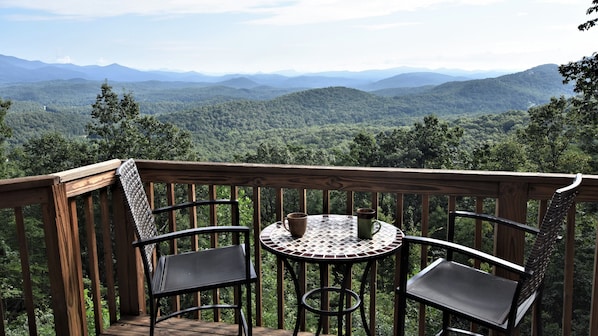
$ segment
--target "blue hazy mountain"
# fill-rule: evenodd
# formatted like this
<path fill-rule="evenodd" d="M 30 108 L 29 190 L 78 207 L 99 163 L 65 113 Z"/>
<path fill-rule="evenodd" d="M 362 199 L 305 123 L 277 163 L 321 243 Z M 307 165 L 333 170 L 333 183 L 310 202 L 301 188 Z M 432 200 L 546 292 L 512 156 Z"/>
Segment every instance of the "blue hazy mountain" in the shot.
<path fill-rule="evenodd" d="M 416 87 L 428 85 L 436 85 L 451 81 L 467 80 L 494 77 L 506 73 L 494 72 L 468 72 L 460 70 L 445 70 L 441 73 L 419 68 L 399 68 L 380 70 L 369 70 L 357 72 L 343 71 L 313 73 L 259 74 L 245 74 L 207 75 L 195 72 L 142 71 L 115 64 L 104 66 L 80 66 L 72 64 L 50 64 L 37 61 L 25 60 L 10 56 L 0 55 L 0 84 L 79 79 L 98 81 L 134 82 L 153 81 L 172 81 L 202 83 L 207 86 L 212 85 L 230 86 L 240 88 L 251 88 L 257 86 L 268 86 L 282 88 L 318 88 L 336 86 L 349 87 L 369 91 L 400 87 Z"/>

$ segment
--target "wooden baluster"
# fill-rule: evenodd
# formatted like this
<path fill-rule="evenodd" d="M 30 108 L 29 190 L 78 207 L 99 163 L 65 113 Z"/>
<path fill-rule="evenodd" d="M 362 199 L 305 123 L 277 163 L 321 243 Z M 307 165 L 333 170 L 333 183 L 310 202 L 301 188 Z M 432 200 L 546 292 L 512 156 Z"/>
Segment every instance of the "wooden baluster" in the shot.
<path fill-rule="evenodd" d="M 572 334 L 573 306 L 573 302 L 574 298 L 573 293 L 574 280 L 575 262 L 574 256 L 575 248 L 575 205 L 574 203 L 567 215 L 566 220 L 565 245 L 565 260 L 564 264 L 565 269 L 563 289 L 563 324 L 562 331 L 563 335 L 568 335 Z M 533 332 L 535 336 L 539 335 L 534 325 Z"/>
<path fill-rule="evenodd" d="M 35 321 L 35 317 L 32 285 L 29 256 L 29 250 L 27 244 L 27 239 L 22 207 L 16 207 L 14 210 L 15 220 L 21 267 L 21 271 L 23 276 L 23 292 L 28 322 L 29 335 L 37 335 L 37 327 Z M 4 334 L 4 326 L 2 330 Z M 4 320 L 2 322 L 4 325 Z"/>
<path fill-rule="evenodd" d="M 91 194 L 88 194 L 85 198 L 84 212 L 85 220 L 85 226 L 87 241 L 88 258 L 91 284 L 91 288 L 94 316 L 94 321 L 96 334 L 101 334 L 103 331 L 102 308 L 100 287 L 99 266 L 97 248 L 97 240 L 95 228 L 93 199 Z M 76 218 L 72 218 L 72 222 L 76 223 Z M 72 206 L 76 206 L 75 202 L 72 202 Z"/>
<path fill-rule="evenodd" d="M 285 329 L 284 324 L 284 313 L 285 309 L 284 290 L 284 275 L 285 269 L 282 261 L 278 256 L 276 261 L 277 269 L 277 292 L 278 314 L 278 329 Z M 275 208 L 276 214 L 276 219 L 280 221 L 284 220 L 284 216 L 283 201 L 284 193 L 282 188 L 275 188 L 276 198 L 276 203 Z"/>
<path fill-rule="evenodd" d="M 404 216 L 403 212 L 404 200 L 404 195 L 401 193 L 396 193 L 396 203 L 395 220 L 394 225 L 400 229 L 404 231 Z M 393 288 L 397 288 L 399 285 L 399 279 L 400 267 L 408 267 L 406 266 L 401 265 L 400 260 L 401 259 L 400 255 L 404 251 L 400 248 L 398 252 L 395 256 L 394 284 Z M 395 294 L 395 300 L 394 305 L 395 307 L 393 317 L 393 321 L 398 321 L 399 316 L 397 315 L 398 309 L 398 298 Z M 396 324 L 394 322 L 394 335 L 397 335 Z"/>
<path fill-rule="evenodd" d="M 102 239 L 104 255 L 105 277 L 107 293 L 106 292 L 109 314 L 110 324 L 117 322 L 116 288 L 114 278 L 113 252 L 112 245 L 112 234 L 110 226 L 110 212 L 108 200 L 108 190 L 104 188 L 100 190 L 99 197 L 100 201 L 101 225 L 102 229 Z"/>
<path fill-rule="evenodd" d="M 262 260 L 262 250 L 258 238 L 261 232 L 261 187 L 253 187 L 253 230 L 253 237 L 257 237 L 254 241 L 254 264 L 258 278 L 258 280 L 255 286 L 255 297 L 256 311 L 254 315 L 257 326 L 263 326 L 263 290 L 262 267 L 263 269 Z"/>

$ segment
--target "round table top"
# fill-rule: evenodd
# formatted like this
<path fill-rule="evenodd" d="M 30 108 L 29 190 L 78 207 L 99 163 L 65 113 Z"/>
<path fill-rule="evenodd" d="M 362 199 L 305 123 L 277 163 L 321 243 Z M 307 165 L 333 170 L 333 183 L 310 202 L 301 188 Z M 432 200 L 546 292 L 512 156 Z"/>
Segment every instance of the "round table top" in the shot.
<path fill-rule="evenodd" d="M 283 227 L 282 222 L 276 222 L 263 229 L 260 235 L 260 242 L 265 249 L 275 254 L 289 258 L 311 262 L 341 263 L 346 262 L 358 262 L 380 258 L 394 253 L 400 248 L 404 234 L 401 230 L 390 224 L 380 221 L 380 231 L 374 235 L 372 239 L 361 239 L 357 237 L 357 217 L 348 215 L 308 215 L 307 231 L 301 238 L 294 237 Z"/>

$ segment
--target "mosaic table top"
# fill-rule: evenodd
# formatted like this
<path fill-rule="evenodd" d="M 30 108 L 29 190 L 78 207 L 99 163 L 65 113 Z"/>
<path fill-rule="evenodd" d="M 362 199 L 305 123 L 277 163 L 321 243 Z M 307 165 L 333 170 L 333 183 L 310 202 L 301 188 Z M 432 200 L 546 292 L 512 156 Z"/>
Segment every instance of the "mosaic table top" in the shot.
<path fill-rule="evenodd" d="M 392 225 L 378 220 L 381 226 L 380 231 L 374 235 L 372 239 L 361 239 L 357 237 L 357 220 L 356 216 L 340 215 L 309 215 L 306 233 L 300 238 L 293 237 L 283 226 L 281 222 L 277 222 L 266 227 L 260 235 L 260 240 L 263 247 L 273 253 L 295 259 L 313 262 L 324 261 L 328 263 L 354 261 L 356 262 L 379 258 L 394 253 L 400 248 L 404 234 L 399 229 Z"/>

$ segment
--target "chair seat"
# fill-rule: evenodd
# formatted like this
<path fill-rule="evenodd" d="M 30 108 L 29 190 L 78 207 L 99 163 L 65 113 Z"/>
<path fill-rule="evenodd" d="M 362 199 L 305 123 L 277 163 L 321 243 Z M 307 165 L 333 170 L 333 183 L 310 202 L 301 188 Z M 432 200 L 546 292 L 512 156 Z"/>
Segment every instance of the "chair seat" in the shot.
<path fill-rule="evenodd" d="M 435 305 L 448 308 L 455 314 L 473 317 L 484 322 L 504 329 L 518 282 L 495 276 L 483 271 L 441 258 L 431 264 L 417 276 L 409 280 L 407 284 L 407 295 L 417 298 L 433 306 Z"/>
<path fill-rule="evenodd" d="M 153 279 L 153 288 L 155 297 L 167 296 L 196 291 L 200 288 L 204 290 L 245 283 L 246 279 L 245 268 L 245 253 L 243 247 L 239 245 L 225 247 L 165 256 L 161 257 L 156 268 Z M 252 264 L 250 264 L 251 280 L 255 281 L 257 277 Z"/>

